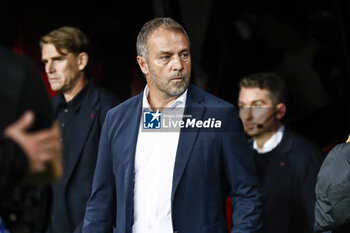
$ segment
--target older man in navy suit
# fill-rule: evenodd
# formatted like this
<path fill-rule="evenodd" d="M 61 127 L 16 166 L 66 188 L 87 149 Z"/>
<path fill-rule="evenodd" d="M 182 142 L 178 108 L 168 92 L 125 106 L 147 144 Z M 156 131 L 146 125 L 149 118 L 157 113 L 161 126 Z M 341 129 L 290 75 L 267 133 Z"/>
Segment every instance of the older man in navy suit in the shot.
<path fill-rule="evenodd" d="M 232 105 L 189 84 L 191 69 L 191 58 L 189 40 L 183 27 L 170 18 L 156 18 L 146 23 L 141 30 L 137 39 L 138 64 L 146 78 L 147 83 L 144 92 L 130 99 L 108 112 L 102 131 L 97 165 L 94 177 L 92 193 L 86 207 L 83 232 L 88 233 L 102 232 L 165 233 L 193 233 L 202 232 L 222 233 L 227 232 L 227 225 L 225 221 L 225 197 L 231 195 L 234 212 L 233 216 L 234 226 L 231 232 L 258 232 L 262 225 L 260 194 L 253 161 L 253 154 L 246 141 L 240 120 L 236 111 Z M 164 122 L 165 114 L 174 112 L 182 117 Z M 151 118 L 145 113 L 152 113 Z M 168 129 L 176 125 L 172 131 Z"/>

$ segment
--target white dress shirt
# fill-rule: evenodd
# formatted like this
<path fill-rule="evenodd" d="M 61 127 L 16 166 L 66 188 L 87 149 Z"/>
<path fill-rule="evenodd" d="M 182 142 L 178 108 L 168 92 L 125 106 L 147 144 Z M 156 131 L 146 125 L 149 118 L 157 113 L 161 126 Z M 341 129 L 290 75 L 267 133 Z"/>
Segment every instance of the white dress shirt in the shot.
<path fill-rule="evenodd" d="M 285 126 L 283 125 L 281 125 L 276 133 L 269 139 L 264 144 L 262 149 L 259 149 L 259 148 L 256 141 L 254 140 L 253 144 L 253 148 L 260 154 L 269 152 L 276 148 L 281 141 L 282 140 L 285 129 Z"/>
<path fill-rule="evenodd" d="M 143 130 L 143 119 L 141 115 L 139 131 L 137 142 L 135 158 L 135 175 L 134 198 L 134 222 L 132 229 L 132 233 L 173 233 L 171 210 L 171 196 L 173 175 L 176 153 L 178 145 L 180 130 L 175 130 L 171 132 L 167 132 L 154 130 L 150 132 Z M 164 111 L 170 112 L 175 109 L 182 114 L 185 106 L 187 95 L 187 89 L 182 95 L 178 97 L 174 103 Z M 143 109 L 148 109 L 152 111 L 147 99 L 149 92 L 148 86 L 144 88 L 143 103 Z"/>

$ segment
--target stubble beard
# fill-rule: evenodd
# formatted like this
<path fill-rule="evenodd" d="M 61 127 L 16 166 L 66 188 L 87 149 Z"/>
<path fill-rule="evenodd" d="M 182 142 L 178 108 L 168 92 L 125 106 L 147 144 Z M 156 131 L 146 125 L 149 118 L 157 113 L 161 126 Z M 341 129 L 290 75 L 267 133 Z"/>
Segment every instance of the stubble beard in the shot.
<path fill-rule="evenodd" d="M 71 79 L 67 82 L 62 84 L 62 85 L 59 91 L 63 93 L 67 93 L 71 91 L 77 84 L 79 79 L 78 77 L 72 77 L 74 78 L 69 78 Z"/>
<path fill-rule="evenodd" d="M 183 94 L 188 87 L 189 83 L 189 77 L 185 77 L 181 72 L 179 72 L 167 77 L 167 81 L 166 85 L 163 85 L 157 82 L 152 73 L 150 71 L 150 78 L 152 82 L 157 88 L 159 90 L 169 97 L 177 97 Z M 171 80 L 174 78 L 180 78 L 183 80 L 181 81 L 177 81 L 175 82 Z"/>

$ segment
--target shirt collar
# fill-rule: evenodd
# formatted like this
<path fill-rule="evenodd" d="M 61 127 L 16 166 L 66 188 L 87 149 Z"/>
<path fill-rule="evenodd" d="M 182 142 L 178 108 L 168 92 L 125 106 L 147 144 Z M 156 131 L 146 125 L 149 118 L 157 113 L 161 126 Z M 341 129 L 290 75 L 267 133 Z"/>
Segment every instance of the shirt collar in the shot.
<path fill-rule="evenodd" d="M 264 144 L 262 149 L 259 149 L 259 148 L 256 141 L 254 139 L 253 144 L 253 148 L 260 154 L 269 152 L 276 148 L 281 141 L 285 130 L 285 126 L 283 125 L 281 125 L 275 134 L 269 139 Z"/>
<path fill-rule="evenodd" d="M 186 103 L 187 98 L 187 94 L 188 90 L 187 88 L 184 93 L 179 96 L 168 108 L 170 109 L 179 108 L 184 108 Z M 152 111 L 152 109 L 149 103 L 147 98 L 149 94 L 149 90 L 148 85 L 146 85 L 143 94 L 143 102 L 142 104 L 143 108 L 148 110 Z"/>
<path fill-rule="evenodd" d="M 76 111 L 78 110 L 80 106 L 82 101 L 86 95 L 86 94 L 88 91 L 90 82 L 88 82 L 79 92 L 78 94 L 74 96 L 74 97 L 71 101 L 67 102 L 66 102 L 62 93 L 59 94 L 58 102 L 58 106 L 59 110 L 61 108 L 68 107 L 73 110 Z"/>

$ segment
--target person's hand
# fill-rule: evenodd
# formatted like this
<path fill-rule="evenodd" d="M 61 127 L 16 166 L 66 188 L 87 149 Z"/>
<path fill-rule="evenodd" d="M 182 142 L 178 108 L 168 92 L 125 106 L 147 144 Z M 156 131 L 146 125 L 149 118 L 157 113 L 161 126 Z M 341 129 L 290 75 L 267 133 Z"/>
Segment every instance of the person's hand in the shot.
<path fill-rule="evenodd" d="M 26 111 L 17 121 L 10 125 L 5 129 L 5 136 L 12 139 L 14 141 L 19 145 L 28 157 L 29 165 L 29 172 L 33 173 L 37 173 L 44 172 L 50 162 L 61 161 L 61 151 L 60 134 L 59 127 L 56 121 L 51 128 L 45 129 L 35 132 L 26 132 L 30 128 L 34 121 L 34 114 L 30 111 Z"/>

